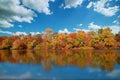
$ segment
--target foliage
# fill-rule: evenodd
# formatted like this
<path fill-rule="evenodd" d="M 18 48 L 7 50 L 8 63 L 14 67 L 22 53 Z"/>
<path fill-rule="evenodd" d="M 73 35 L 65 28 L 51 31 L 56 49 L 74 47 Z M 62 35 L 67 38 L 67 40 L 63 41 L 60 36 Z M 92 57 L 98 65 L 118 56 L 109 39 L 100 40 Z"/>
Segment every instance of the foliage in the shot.
<path fill-rule="evenodd" d="M 3 40 L 2 41 L 2 48 L 5 49 L 10 49 L 11 48 L 11 44 L 12 44 L 10 40 L 7 38 Z"/>
<path fill-rule="evenodd" d="M 83 31 L 80 31 L 82 30 L 75 32 L 77 33 L 68 33 L 70 34 L 64 33 L 53 33 L 52 30 L 53 29 L 47 28 L 43 34 L 41 34 L 33 35 L 29 34 L 25 36 L 26 35 L 18 35 L 20 36 L 13 35 L 9 37 L 3 36 L 0 37 L 0 49 L 55 49 L 53 50 L 58 49 L 83 49 L 88 48 L 92 49 L 90 48 L 99 49 L 111 49 L 120 48 L 120 32 L 117 34 L 113 34 L 109 28 L 106 28 L 100 29 L 97 31 L 90 31 L 87 33 Z"/>
<path fill-rule="evenodd" d="M 25 43 L 21 40 L 17 39 L 19 40 L 14 41 L 13 46 L 12 44 L 12 49 L 26 49 L 27 47 Z"/>

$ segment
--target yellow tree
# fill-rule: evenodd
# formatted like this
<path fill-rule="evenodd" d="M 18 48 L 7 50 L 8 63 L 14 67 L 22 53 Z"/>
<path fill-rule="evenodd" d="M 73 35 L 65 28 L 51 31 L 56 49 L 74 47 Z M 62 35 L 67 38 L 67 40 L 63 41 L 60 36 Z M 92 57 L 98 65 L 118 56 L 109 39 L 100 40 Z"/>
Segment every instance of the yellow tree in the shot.
<path fill-rule="evenodd" d="M 79 42 L 79 46 L 82 47 L 86 46 L 85 42 L 86 44 L 85 40 L 86 42 L 86 33 L 83 31 L 78 31 L 77 33 L 77 37 L 76 37 Z"/>
<path fill-rule="evenodd" d="M 26 44 L 21 40 L 19 39 L 15 41 L 14 42 L 12 46 L 12 49 L 26 49 L 27 48 Z"/>
<path fill-rule="evenodd" d="M 42 37 L 43 39 L 43 45 L 45 49 L 51 48 L 50 47 L 50 46 L 52 35 L 52 30 L 49 28 L 47 28 L 44 33 Z"/>
<path fill-rule="evenodd" d="M 43 38 L 48 39 L 52 38 L 52 29 L 48 28 L 47 27 L 44 33 Z"/>
<path fill-rule="evenodd" d="M 115 35 L 116 44 L 117 48 L 120 48 L 120 31 L 119 33 Z"/>
<path fill-rule="evenodd" d="M 2 48 L 5 49 L 10 49 L 11 45 L 12 45 L 11 41 L 7 38 L 3 40 L 2 43 Z"/>
<path fill-rule="evenodd" d="M 115 46 L 115 42 L 114 37 L 110 29 L 111 28 L 104 28 L 99 35 L 100 39 L 99 44 L 100 42 L 103 46 L 103 48 L 108 48 L 106 49 L 113 48 Z"/>
<path fill-rule="evenodd" d="M 99 41 L 99 36 L 96 32 L 92 31 L 91 31 L 87 34 L 91 37 L 90 44 L 93 48 L 99 48 L 99 43 L 98 45 Z"/>

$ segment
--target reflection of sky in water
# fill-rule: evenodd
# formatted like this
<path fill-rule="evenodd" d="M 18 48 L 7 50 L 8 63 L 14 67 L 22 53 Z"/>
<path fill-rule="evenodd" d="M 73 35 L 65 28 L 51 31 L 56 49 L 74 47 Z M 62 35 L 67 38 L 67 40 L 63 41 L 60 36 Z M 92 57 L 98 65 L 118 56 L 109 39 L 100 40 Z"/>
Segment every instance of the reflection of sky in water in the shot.
<path fill-rule="evenodd" d="M 39 79 L 37 78 L 47 79 L 45 78 L 50 79 L 62 79 L 60 78 L 65 79 L 63 78 L 68 79 L 87 79 L 85 78 L 93 79 L 97 79 L 95 78 L 102 79 L 109 79 L 113 78 L 120 79 L 120 67 L 119 65 L 115 65 L 113 71 L 109 72 L 111 71 L 108 71 L 104 70 L 104 71 L 99 68 L 92 68 L 88 66 L 87 66 L 84 68 L 80 68 L 77 66 L 69 66 L 71 65 L 66 66 L 62 67 L 64 66 L 52 66 L 52 69 L 49 71 L 45 71 L 44 67 L 42 65 L 32 64 L 11 64 L 7 62 L 3 63 L 0 63 L 0 79 L 7 78 L 13 78 L 11 79 L 15 78 L 26 79 L 36 78 Z"/>

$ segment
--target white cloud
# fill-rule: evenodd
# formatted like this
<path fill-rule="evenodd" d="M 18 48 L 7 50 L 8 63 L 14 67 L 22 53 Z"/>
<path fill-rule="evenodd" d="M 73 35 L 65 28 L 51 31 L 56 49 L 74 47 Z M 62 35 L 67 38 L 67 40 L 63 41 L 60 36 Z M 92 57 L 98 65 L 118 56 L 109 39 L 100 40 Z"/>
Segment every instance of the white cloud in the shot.
<path fill-rule="evenodd" d="M 74 28 L 72 29 L 76 31 L 76 32 L 81 30 L 83 30 L 78 28 Z"/>
<path fill-rule="evenodd" d="M 59 8 L 63 8 L 64 6 L 63 2 L 59 7 Z"/>
<path fill-rule="evenodd" d="M 18 25 L 19 29 L 20 28 L 24 27 L 22 25 Z"/>
<path fill-rule="evenodd" d="M 20 6 L 20 1 L 18 0 L 0 0 L 0 27 L 9 28 L 9 27 L 13 27 L 14 25 L 11 23 L 16 21 L 19 22 L 26 22 L 30 23 L 33 19 L 34 13 L 32 10 L 26 8 L 21 5 Z"/>
<path fill-rule="evenodd" d="M 118 25 L 120 24 L 120 22 L 117 20 L 115 20 L 112 22 Z"/>
<path fill-rule="evenodd" d="M 23 32 L 18 32 L 20 31 L 13 33 L 15 32 L 5 31 L 0 30 L 0 33 L 12 35 L 21 35 L 22 34 L 27 35 L 27 33 Z"/>
<path fill-rule="evenodd" d="M 114 16 L 119 10 L 119 6 L 116 6 L 110 7 L 110 4 L 107 2 L 110 2 L 110 0 L 100 0 L 96 2 L 90 2 L 86 8 L 89 8 L 93 6 L 94 10 L 95 11 L 102 14 L 102 15 L 109 16 Z M 106 5 L 107 5 L 107 6 L 106 7 Z"/>
<path fill-rule="evenodd" d="M 109 27 L 112 31 L 112 33 L 116 34 L 117 33 L 120 31 L 120 26 L 118 25 L 110 25 L 104 26 L 100 26 L 96 24 L 93 23 L 95 22 L 91 22 L 88 26 L 89 29 L 92 30 L 97 30 L 103 28 Z"/>
<path fill-rule="evenodd" d="M 26 32 L 22 32 L 16 31 L 18 32 L 13 33 L 13 35 L 19 35 L 24 34 L 22 35 L 27 35 L 27 33 Z"/>
<path fill-rule="evenodd" d="M 44 13 L 48 15 L 52 14 L 52 13 L 49 9 L 49 3 L 50 1 L 53 2 L 56 0 L 22 0 L 22 1 L 24 5 L 25 6 L 31 9 L 38 11 L 40 13 Z"/>
<path fill-rule="evenodd" d="M 88 29 L 86 29 L 74 28 L 72 29 L 76 31 L 76 32 L 80 30 L 81 30 L 85 32 L 89 32 L 91 30 L 97 31 L 99 29 L 109 27 L 112 31 L 113 34 L 118 34 L 116 33 L 120 32 L 120 26 L 118 25 L 110 25 L 104 26 L 100 26 L 96 24 L 93 23 L 95 22 L 91 22 L 90 24 L 89 22 Z"/>
<path fill-rule="evenodd" d="M 119 77 L 120 75 L 120 70 L 113 70 L 112 72 L 107 74 L 107 76 L 115 78 L 115 77 Z"/>
<path fill-rule="evenodd" d="M 87 6 L 86 8 L 91 8 L 93 4 L 93 2 L 90 2 Z"/>
<path fill-rule="evenodd" d="M 13 33 L 13 35 L 22 35 L 20 34 L 26 35 L 31 34 L 33 36 L 41 33 L 39 32 L 31 32 L 29 33 L 17 31 L 18 32 Z"/>
<path fill-rule="evenodd" d="M 30 33 L 22 32 L 18 31 L 16 32 L 4 31 L 0 30 L 0 33 L 12 35 L 19 35 L 23 34 L 24 35 L 28 35 L 29 33 L 33 36 L 38 34 L 42 34 L 39 32 L 28 32 Z"/>
<path fill-rule="evenodd" d="M 86 33 L 90 31 L 91 30 L 85 29 L 73 28 L 73 30 L 77 31 L 75 32 L 79 31 L 82 31 L 86 32 Z"/>
<path fill-rule="evenodd" d="M 12 35 L 21 35 L 22 34 L 27 35 L 27 33 L 26 32 L 22 32 L 18 31 L 14 33 L 15 32 L 5 31 L 0 30 L 0 34 L 1 33 Z"/>
<path fill-rule="evenodd" d="M 31 32 L 29 33 L 33 36 L 37 34 L 40 34 L 40 32 Z"/>
<path fill-rule="evenodd" d="M 106 7 L 109 7 L 110 5 L 110 3 L 108 3 L 107 2 Z"/>
<path fill-rule="evenodd" d="M 9 31 L 4 31 L 0 30 L 0 33 L 6 34 L 13 35 L 13 33 Z"/>
<path fill-rule="evenodd" d="M 113 23 L 117 24 L 115 25 L 120 25 L 120 15 L 119 15 L 116 20 L 113 21 Z"/>
<path fill-rule="evenodd" d="M 66 27 L 64 30 L 59 30 L 58 33 L 68 33 L 69 34 L 70 33 Z"/>
<path fill-rule="evenodd" d="M 84 24 L 79 24 L 79 26 L 82 26 Z"/>
<path fill-rule="evenodd" d="M 120 26 L 118 25 L 110 25 L 104 26 L 100 26 L 96 24 L 93 23 L 95 22 L 91 22 L 88 26 L 89 29 L 92 30 L 97 30 L 103 28 L 109 27 L 112 31 L 112 33 L 116 34 L 117 33 L 120 31 Z"/>
<path fill-rule="evenodd" d="M 86 33 L 90 31 L 91 30 L 86 29 L 82 29 L 82 31 L 86 32 Z"/>
<path fill-rule="evenodd" d="M 97 30 L 101 28 L 101 27 L 95 24 L 93 23 L 95 22 L 91 22 L 88 26 L 89 29 L 93 30 Z"/>
<path fill-rule="evenodd" d="M 38 15 L 35 14 L 35 11 L 38 11 L 40 13 L 44 13 L 48 15 L 52 14 L 52 13 L 49 9 L 49 3 L 50 1 L 53 2 L 56 0 L 0 0 L 0 27 L 5 28 L 9 28 L 14 26 L 14 24 L 12 23 L 17 22 L 23 22 L 32 23 L 30 22 L 34 19 L 32 18 Z M 20 3 L 22 2 L 23 4 Z"/>
<path fill-rule="evenodd" d="M 105 4 L 109 1 L 107 0 L 101 0 L 96 3 L 94 3 L 94 11 L 95 11 L 102 14 L 106 16 L 111 16 L 115 15 L 115 14 L 119 9 L 119 7 L 117 6 L 105 8 Z"/>
<path fill-rule="evenodd" d="M 112 30 L 112 33 L 117 34 L 120 30 L 120 26 L 116 25 L 113 25 L 108 27 Z"/>
<path fill-rule="evenodd" d="M 76 8 L 77 6 L 81 6 L 81 4 L 82 4 L 84 0 L 65 0 L 65 5 L 64 9 L 67 8 L 73 8 L 71 7 Z"/>
<path fill-rule="evenodd" d="M 12 24 L 5 20 L 0 20 L 0 27 L 7 28 L 13 27 L 13 24 Z"/>

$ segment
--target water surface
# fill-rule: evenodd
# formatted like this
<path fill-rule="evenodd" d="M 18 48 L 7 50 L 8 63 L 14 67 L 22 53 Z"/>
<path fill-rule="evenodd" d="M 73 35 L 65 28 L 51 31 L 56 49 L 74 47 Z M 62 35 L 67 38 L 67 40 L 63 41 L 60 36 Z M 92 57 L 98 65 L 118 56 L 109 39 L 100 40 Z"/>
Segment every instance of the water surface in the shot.
<path fill-rule="evenodd" d="M 48 51 L 34 50 L 36 51 L 30 50 L 0 50 L 0 79 L 120 79 L 120 50 L 74 50 Z"/>

